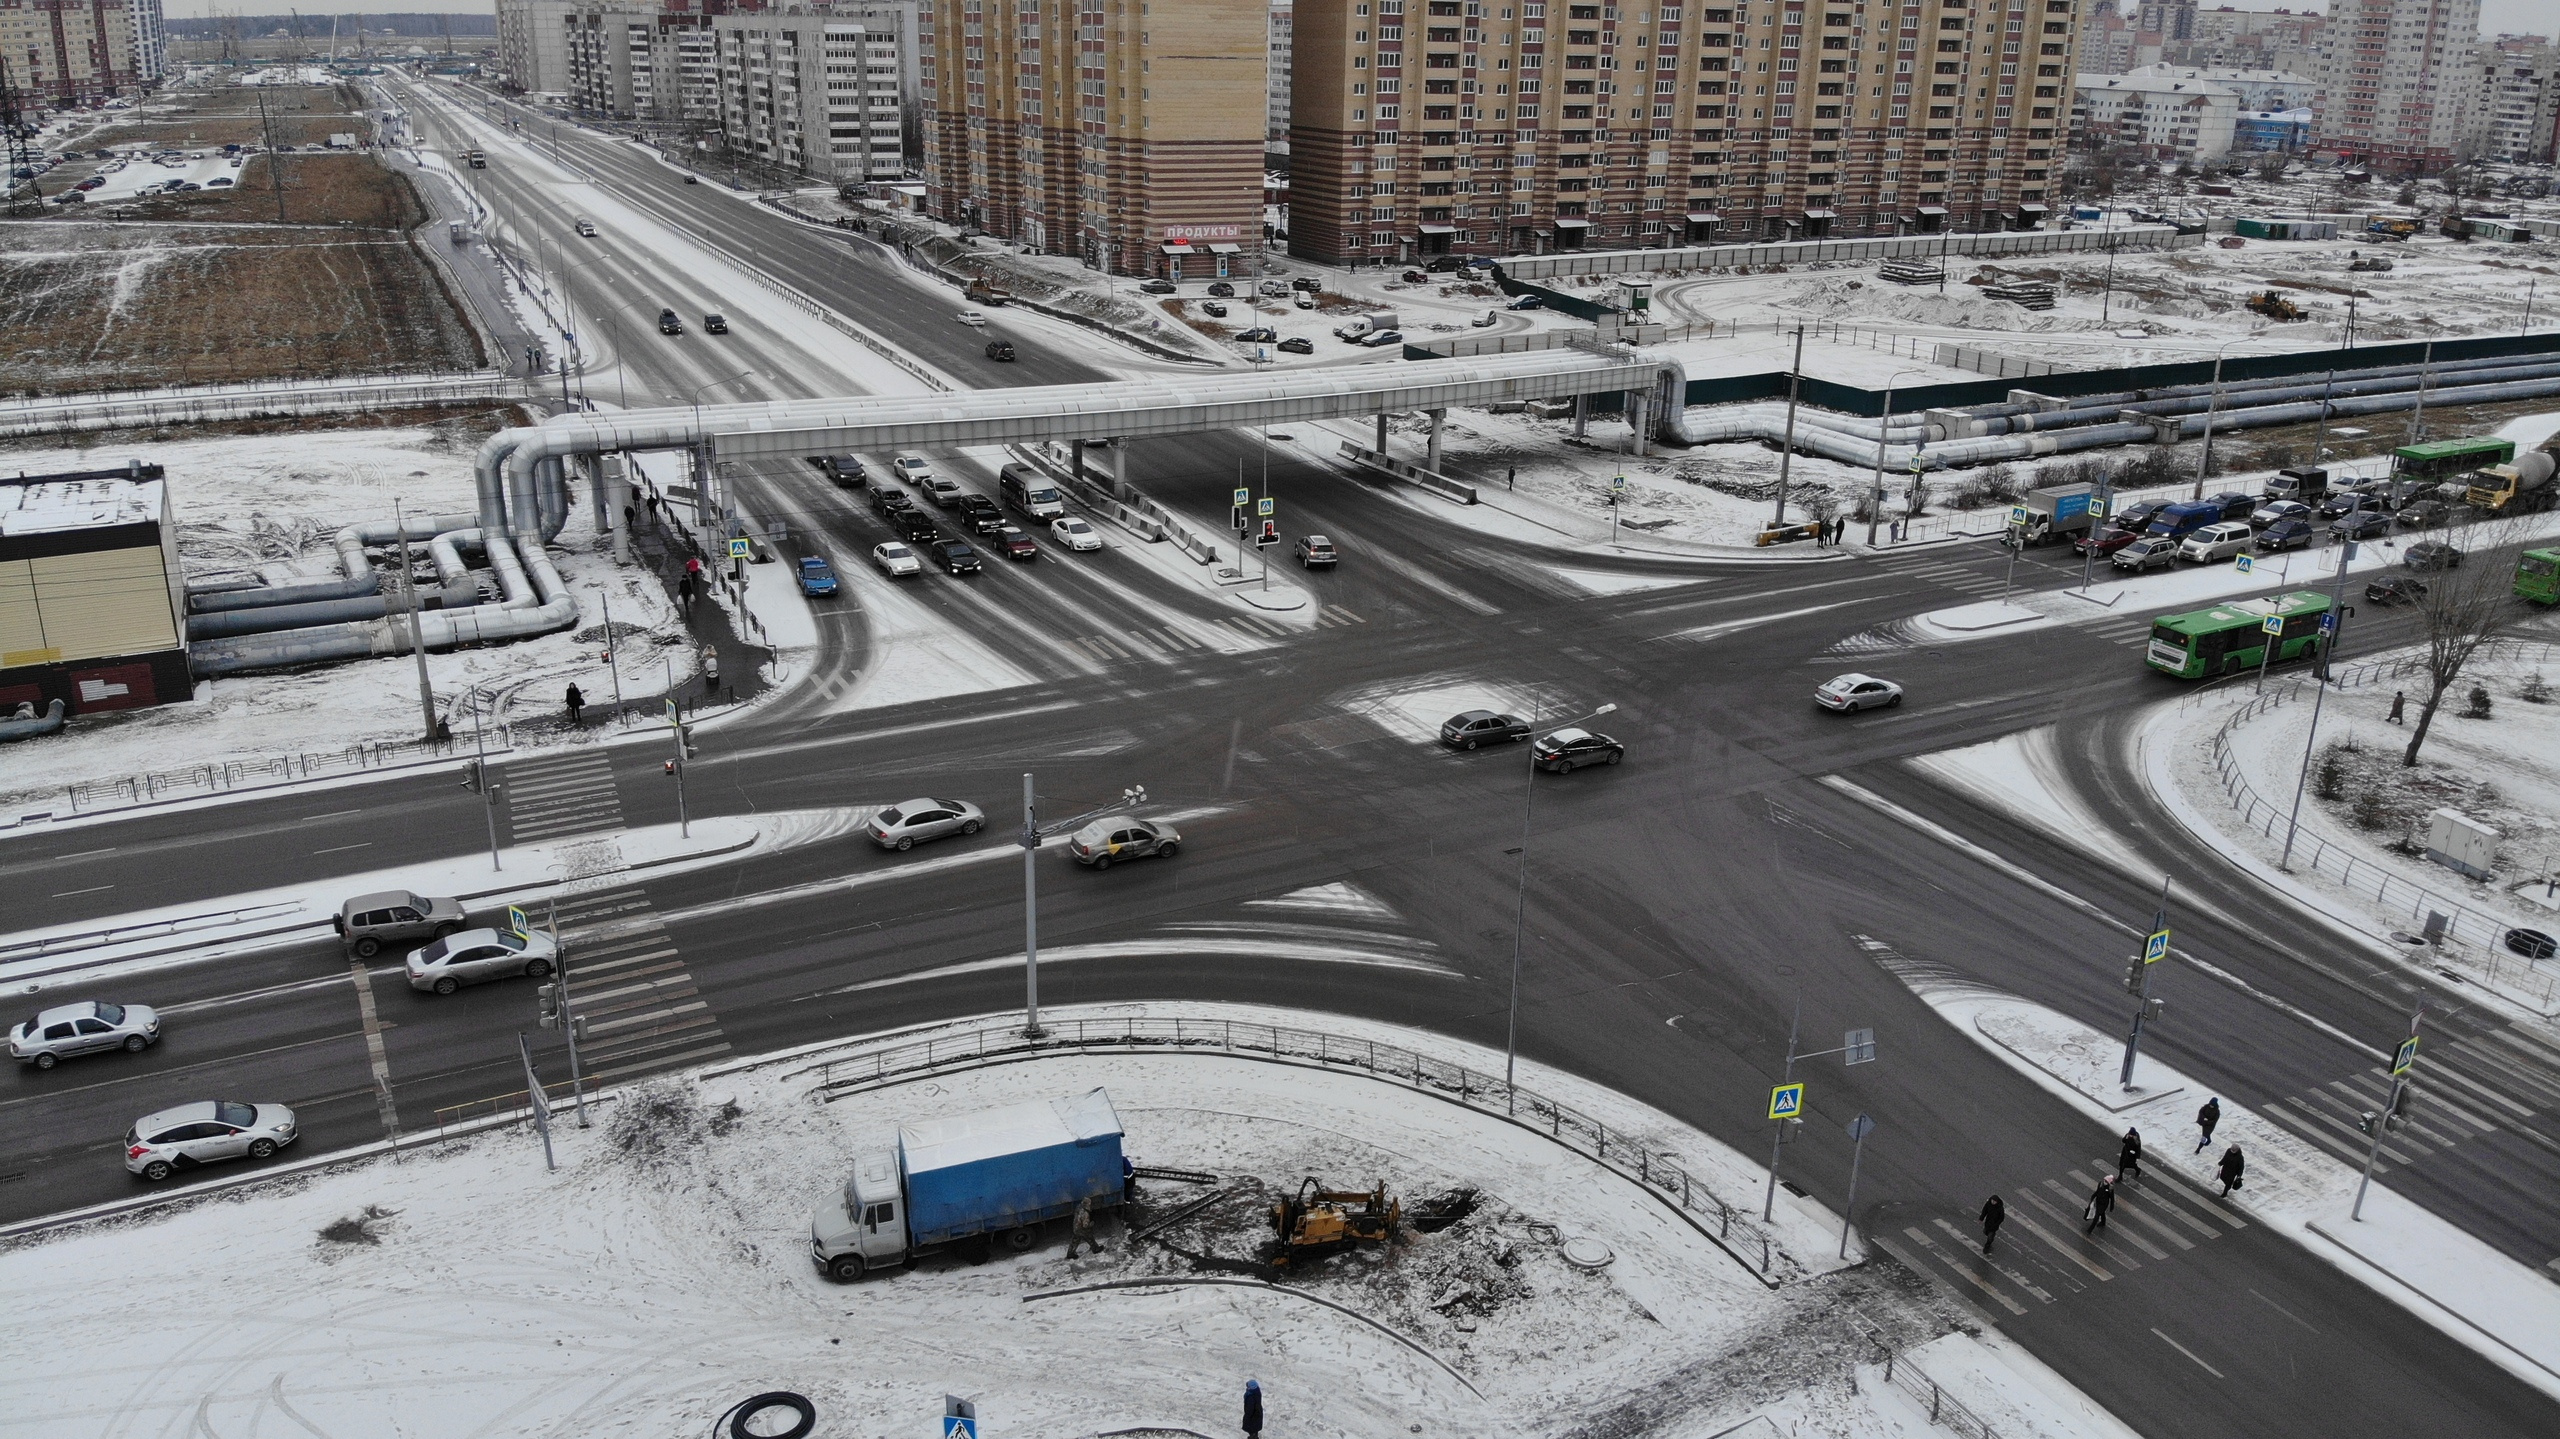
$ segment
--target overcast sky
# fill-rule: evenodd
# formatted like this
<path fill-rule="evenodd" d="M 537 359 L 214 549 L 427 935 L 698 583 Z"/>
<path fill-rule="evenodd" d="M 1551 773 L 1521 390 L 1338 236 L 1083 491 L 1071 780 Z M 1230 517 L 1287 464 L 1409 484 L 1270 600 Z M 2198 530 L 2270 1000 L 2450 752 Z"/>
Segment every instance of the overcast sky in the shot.
<path fill-rule="evenodd" d="M 493 0 L 351 0 L 317 0 L 302 9 L 306 17 L 326 18 L 328 14 L 437 13 L 494 13 Z M 2560 13 L 2555 13 L 2551 0 L 2481 0 L 2481 23 L 2484 35 L 2505 32 L 2536 32 L 2548 34 L 2560 28 Z M 163 0 L 169 16 L 202 17 L 217 10 L 211 0 Z M 284 13 L 291 4 L 272 4 L 265 0 L 230 0 L 217 8 L 228 13 Z M 2328 9 L 2317 1 L 2287 6 L 2298 11 Z M 2272 10 L 2279 7 L 2270 3 L 2250 3 L 2236 8 Z M 2224 0 L 2201 0 L 2206 8 L 2217 8 Z"/>

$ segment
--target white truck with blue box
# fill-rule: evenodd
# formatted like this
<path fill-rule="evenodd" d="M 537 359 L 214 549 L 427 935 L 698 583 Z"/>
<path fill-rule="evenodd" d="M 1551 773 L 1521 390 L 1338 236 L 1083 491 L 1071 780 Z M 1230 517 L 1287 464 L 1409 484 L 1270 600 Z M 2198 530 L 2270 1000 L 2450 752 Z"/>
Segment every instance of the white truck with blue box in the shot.
<path fill-rule="evenodd" d="M 845 1187 L 819 1206 L 812 1219 L 812 1258 L 822 1271 L 841 1282 L 948 1248 L 981 1263 L 1000 1245 L 1016 1254 L 1034 1247 L 1045 1224 L 1071 1215 L 1088 1199 L 1096 1214 L 1121 1205 L 1128 1190 L 1120 1121 L 1104 1088 L 1080 1095 L 1011 1105 L 945 1121 L 900 1126 L 895 1148 L 860 1155 Z"/>

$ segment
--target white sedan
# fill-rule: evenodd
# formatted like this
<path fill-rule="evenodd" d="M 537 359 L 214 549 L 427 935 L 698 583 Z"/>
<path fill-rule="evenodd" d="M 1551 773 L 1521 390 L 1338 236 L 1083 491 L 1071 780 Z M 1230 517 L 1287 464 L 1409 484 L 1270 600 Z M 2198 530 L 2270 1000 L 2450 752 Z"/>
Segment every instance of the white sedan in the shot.
<path fill-rule="evenodd" d="M 1052 521 L 1052 530 L 1059 543 L 1073 551 L 1091 551 L 1103 548 L 1101 537 L 1086 521 L 1073 516 L 1062 516 Z"/>
<path fill-rule="evenodd" d="M 143 1117 L 124 1136 L 128 1171 L 153 1183 L 209 1163 L 244 1157 L 263 1162 L 297 1138 L 295 1114 L 285 1105 L 218 1101 L 185 1104 Z"/>
<path fill-rule="evenodd" d="M 968 326 L 982 327 L 987 324 L 987 318 L 982 312 L 975 310 L 962 310 L 955 317 L 958 322 Z"/>
<path fill-rule="evenodd" d="M 921 456 L 910 453 L 900 453 L 892 462 L 891 469 L 896 478 L 912 485 L 921 485 L 932 477 L 931 465 Z"/>
<path fill-rule="evenodd" d="M 887 576 L 902 577 L 920 575 L 922 567 L 921 562 L 912 549 L 904 543 L 890 542 L 876 546 L 871 553 L 872 560 Z"/>
<path fill-rule="evenodd" d="M 978 833 L 984 825 L 983 811 L 968 802 L 940 800 L 927 797 L 903 802 L 875 814 L 867 826 L 871 839 L 882 848 L 902 851 L 911 849 L 915 843 L 955 834 L 966 836 Z"/>
<path fill-rule="evenodd" d="M 1899 706 L 1903 697 L 1902 687 L 1893 682 L 1853 672 L 1835 678 L 1816 689 L 1815 700 L 1818 705 L 1834 711 L 1846 712 L 1878 707 Z"/>

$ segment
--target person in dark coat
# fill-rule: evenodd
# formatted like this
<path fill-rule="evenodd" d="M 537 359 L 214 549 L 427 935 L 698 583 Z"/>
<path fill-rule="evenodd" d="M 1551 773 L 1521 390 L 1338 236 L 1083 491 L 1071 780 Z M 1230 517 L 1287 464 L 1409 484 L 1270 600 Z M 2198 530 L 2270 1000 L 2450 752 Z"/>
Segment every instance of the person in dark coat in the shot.
<path fill-rule="evenodd" d="M 2084 1212 L 2087 1223 L 2083 1233 L 2094 1232 L 2095 1228 L 2105 1226 L 2116 1199 L 2113 1178 L 2103 1178 L 2089 1200 Z"/>
<path fill-rule="evenodd" d="M 569 721 L 573 727 L 581 725 L 581 715 L 585 702 L 582 692 L 576 684 L 572 683 L 567 688 L 565 698 L 565 706 Z"/>
<path fill-rule="evenodd" d="M 2140 1165 L 2142 1153 L 2142 1141 L 2137 1128 L 2129 1127 L 2121 1142 L 2118 1167 L 2116 1178 L 2120 1183 L 2129 1171 L 2136 1180 L 2141 1177 Z"/>
<path fill-rule="evenodd" d="M 2396 691 L 2386 720 L 2392 724 L 2405 724 L 2404 718 L 2406 698 L 2405 691 Z"/>
<path fill-rule="evenodd" d="M 1997 1231 L 2005 1219 L 2005 1204 L 1999 1195 L 1995 1194 L 1988 1198 L 1980 1213 L 1980 1222 L 1984 1233 L 1983 1250 L 1986 1255 L 1992 1251 Z"/>
<path fill-rule="evenodd" d="M 1263 1403 L 1258 1381 L 1249 1380 L 1244 1391 L 1242 1424 L 1243 1432 L 1249 1436 L 1259 1436 L 1263 1426 Z"/>
<path fill-rule="evenodd" d="M 2239 1146 L 2235 1143 L 2228 1148 L 2220 1159 L 2218 1171 L 2222 1186 L 2222 1197 L 2227 1197 L 2232 1190 L 2241 1187 L 2245 1171 L 2245 1159 Z"/>
<path fill-rule="evenodd" d="M 2195 1152 L 2200 1153 L 2209 1145 L 2221 1114 L 2217 1097 L 2209 1099 L 2199 1112 L 2196 1121 L 2202 1133 Z"/>

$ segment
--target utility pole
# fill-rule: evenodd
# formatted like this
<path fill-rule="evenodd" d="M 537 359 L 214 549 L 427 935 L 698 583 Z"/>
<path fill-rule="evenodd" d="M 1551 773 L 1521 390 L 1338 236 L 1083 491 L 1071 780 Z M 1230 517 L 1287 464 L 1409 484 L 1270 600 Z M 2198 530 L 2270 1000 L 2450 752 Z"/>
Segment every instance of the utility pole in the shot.
<path fill-rule="evenodd" d="M 2320 412 L 2315 432 L 2315 451 L 2312 462 L 2314 467 L 2320 466 L 2324 461 L 2327 422 L 2330 415 L 2331 397 L 2335 373 L 2333 369 L 2324 373 L 2324 384 Z"/>
<path fill-rule="evenodd" d="M 1800 385 L 1801 360 L 1805 327 L 1800 323 L 1795 330 L 1794 356 L 1788 377 L 1788 402 L 1782 446 L 1775 511 L 1772 523 L 1772 528 L 1784 526 L 1793 437 Z"/>
<path fill-rule="evenodd" d="M 487 766 L 483 713 L 478 703 L 478 687 L 474 685 L 465 698 L 473 708 L 476 756 L 465 786 L 476 790 L 482 795 L 493 873 L 502 869 L 495 825 L 495 808 L 502 785 L 490 776 Z"/>
<path fill-rule="evenodd" d="M 618 731 L 624 721 L 624 700 L 619 674 L 618 660 L 610 615 L 609 593 L 603 586 L 596 586 L 600 598 L 605 630 L 605 657 L 612 680 L 616 703 L 616 727 Z"/>
<path fill-rule="evenodd" d="M 2299 815 L 2329 679 L 2331 660 L 2342 629 L 2344 615 L 2343 596 L 2349 565 L 2357 553 L 2357 541 L 2342 541 L 2330 608 L 2322 616 L 2322 638 L 2318 644 L 2317 689 L 2296 790 L 2288 822 L 2288 834 L 2278 868 L 2290 872 L 2290 855 L 2297 835 Z"/>
<path fill-rule="evenodd" d="M 676 780 L 681 838 L 689 838 L 689 819 L 686 803 L 684 780 L 686 761 L 690 756 L 690 748 L 681 717 L 679 703 L 672 694 L 665 698 L 665 711 L 674 742 L 675 757 L 666 762 L 664 770 Z"/>
<path fill-rule="evenodd" d="M 399 531 L 400 559 L 402 586 L 407 602 L 411 643 L 416 662 L 425 737 L 432 743 L 436 732 L 436 713 L 423 643 L 421 604 L 416 585 L 410 548 L 400 500 L 395 499 L 395 524 Z"/>
<path fill-rule="evenodd" d="M 1024 772 L 1022 785 L 1024 821 L 1019 840 L 1024 860 L 1026 961 L 1026 1014 L 1025 1037 L 1037 1040 L 1045 1035 L 1038 1018 L 1037 967 L 1037 946 L 1036 859 L 1041 841 L 1036 819 L 1036 800 L 1033 774 Z"/>
<path fill-rule="evenodd" d="M 548 1119 L 547 1099 L 532 1060 L 527 1036 L 519 1031 L 519 1047 L 528 1086 L 527 1097 L 536 1126 L 542 1137 L 546 1161 L 546 1169 L 556 1171 L 556 1160 L 554 1156 Z"/>
<path fill-rule="evenodd" d="M 2146 1020 L 2156 1014 L 2162 1003 L 2148 996 L 2150 967 L 2168 955 L 2170 935 L 2167 916 L 2167 906 L 2171 880 L 2164 876 L 2162 894 L 2151 933 L 2146 936 L 2143 951 L 2130 959 L 2124 987 L 2137 999 L 2119 1078 L 2120 1087 L 2130 1090 L 2141 1036 Z"/>
<path fill-rule="evenodd" d="M 1764 1198 L 1763 1222 L 1773 1222 L 1775 1188 L 1777 1184 L 1779 1160 L 1788 1122 L 1801 1123 L 1800 1118 L 1783 1116 L 1778 1098 L 1793 1087 L 1792 1072 L 1800 1032 L 1801 992 L 1799 988 L 1791 1021 L 1786 1060 L 1778 1093 L 1773 1094 L 1772 1105 L 1773 1141 L 1768 1177 Z M 1797 1089 L 1792 1095 L 1794 1115 L 1800 1116 L 1802 1108 L 1802 1091 Z"/>
<path fill-rule="evenodd" d="M 2419 1030 L 2425 1011 L 2423 1003 L 2413 1015 L 2409 1033 L 2395 1053 L 2392 1066 L 2393 1085 L 2384 1111 L 2378 1115 L 2368 1111 L 2360 1117 L 2360 1124 L 2372 1137 L 2351 1215 L 2352 1220 L 2361 1221 L 2361 1210 L 2378 1157 L 2383 1134 L 2400 1127 L 2409 1073 L 2414 1064 L 2419 1044 Z"/>
<path fill-rule="evenodd" d="M 276 205 L 277 223 L 286 223 L 286 209 L 281 174 L 281 160 L 275 140 L 263 86 L 257 97 L 260 118 L 261 136 L 266 152 L 264 157 Z"/>
<path fill-rule="evenodd" d="M 2432 339 L 2425 344 L 2422 354 L 2421 383 L 2416 395 L 2407 436 L 2407 443 L 2414 444 L 2420 441 L 2424 432 L 2424 409 L 2432 373 Z"/>
<path fill-rule="evenodd" d="M 1846 1126 L 1853 1141 L 1853 1162 L 1848 1191 L 1848 1197 L 1843 1209 L 1843 1223 L 1839 1257 L 1845 1260 L 1853 1218 L 1855 1197 L 1863 1150 L 1863 1141 L 1876 1125 L 1869 1115 L 1861 1112 Z"/>

